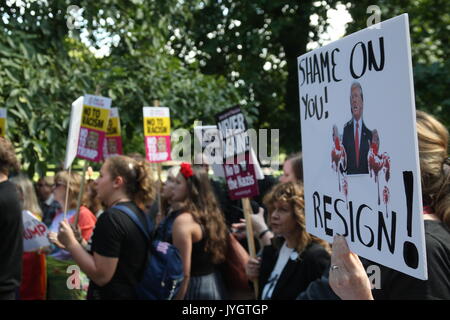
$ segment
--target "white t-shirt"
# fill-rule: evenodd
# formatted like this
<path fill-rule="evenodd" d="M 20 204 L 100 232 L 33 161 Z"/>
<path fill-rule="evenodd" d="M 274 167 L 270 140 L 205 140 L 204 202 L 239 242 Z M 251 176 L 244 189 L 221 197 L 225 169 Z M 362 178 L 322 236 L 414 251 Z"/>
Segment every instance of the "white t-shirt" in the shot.
<path fill-rule="evenodd" d="M 282 247 L 279 254 L 277 261 L 273 270 L 262 292 L 262 300 L 270 300 L 272 296 L 275 287 L 281 274 L 295 248 L 288 248 L 286 242 L 285 242 Z"/>

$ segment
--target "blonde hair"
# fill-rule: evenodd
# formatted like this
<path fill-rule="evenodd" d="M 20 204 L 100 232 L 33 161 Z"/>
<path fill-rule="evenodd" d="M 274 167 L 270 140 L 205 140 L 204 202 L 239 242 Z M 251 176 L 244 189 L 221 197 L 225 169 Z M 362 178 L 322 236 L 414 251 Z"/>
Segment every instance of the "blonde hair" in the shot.
<path fill-rule="evenodd" d="M 81 175 L 76 172 L 71 172 L 70 175 L 69 193 L 68 196 L 67 205 L 68 209 L 75 209 L 77 206 L 77 202 L 79 194 L 81 190 Z M 59 171 L 56 175 L 54 180 L 55 184 L 59 183 L 63 183 L 67 189 L 69 178 L 69 171 Z M 82 206 L 87 204 L 86 197 L 86 193 L 83 194 L 81 201 Z"/>
<path fill-rule="evenodd" d="M 269 222 L 270 224 L 272 214 L 279 205 L 286 205 L 289 207 L 296 222 L 299 235 L 296 241 L 295 250 L 300 253 L 311 243 L 315 242 L 321 245 L 330 253 L 330 248 L 327 242 L 316 237 L 310 234 L 306 231 L 306 222 L 304 208 L 304 190 L 302 185 L 294 182 L 288 182 L 286 183 L 280 183 L 274 186 L 268 194 L 264 198 L 264 203 L 268 209 L 269 213 Z"/>
<path fill-rule="evenodd" d="M 153 179 L 152 171 L 149 165 L 144 161 L 137 161 L 130 157 L 119 155 L 121 156 L 116 156 L 110 157 L 104 162 L 109 164 L 107 168 L 113 180 L 120 175 L 125 181 L 125 192 L 140 209 L 145 210 L 147 206 L 151 205 L 155 198 L 156 188 Z"/>
<path fill-rule="evenodd" d="M 20 174 L 20 175 L 14 177 L 9 180 L 13 182 L 20 191 L 22 195 L 23 201 L 23 205 L 22 203 L 23 210 L 27 210 L 42 219 L 42 211 L 39 205 L 35 191 L 31 180 L 24 175 Z"/>
<path fill-rule="evenodd" d="M 424 202 L 432 207 L 433 211 L 446 225 L 450 227 L 450 169 L 448 157 L 448 150 L 449 134 L 444 125 L 431 115 L 419 110 L 416 113 L 416 122 L 418 138 L 422 188 L 422 193 Z"/>

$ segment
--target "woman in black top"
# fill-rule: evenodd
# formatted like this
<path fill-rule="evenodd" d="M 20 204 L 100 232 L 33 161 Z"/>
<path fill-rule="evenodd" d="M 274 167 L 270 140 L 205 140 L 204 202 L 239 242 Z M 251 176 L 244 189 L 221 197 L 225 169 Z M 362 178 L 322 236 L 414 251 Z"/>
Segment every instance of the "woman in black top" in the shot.
<path fill-rule="evenodd" d="M 381 278 L 380 289 L 371 290 L 371 285 L 364 268 L 358 256 L 350 251 L 344 237 L 336 237 L 333 246 L 332 264 L 338 266 L 330 270 L 330 285 L 338 296 L 343 299 L 419 299 L 423 300 L 436 299 L 450 300 L 450 162 L 448 158 L 448 149 L 449 135 L 447 129 L 437 120 L 433 116 L 418 110 L 416 114 L 416 119 L 419 147 L 419 152 L 422 186 L 422 195 L 424 207 L 424 219 L 428 280 L 420 280 L 389 268 L 381 266 Z"/>
<path fill-rule="evenodd" d="M 264 203 L 269 211 L 269 223 L 274 234 L 279 237 L 273 239 L 271 244 L 263 248 L 262 257 L 257 259 L 250 258 L 247 268 L 247 274 L 250 280 L 259 279 L 260 287 L 259 298 L 266 300 L 284 300 L 295 299 L 299 293 L 306 289 L 309 283 L 319 278 L 328 266 L 330 257 L 328 243 L 313 236 L 307 232 L 304 211 L 304 201 L 303 186 L 293 182 L 287 182 L 275 186 L 264 198 Z"/>
<path fill-rule="evenodd" d="M 20 285 L 21 279 L 22 264 L 23 244 L 23 232 L 22 211 L 18 193 L 14 184 L 8 180 L 8 175 L 11 169 L 19 171 L 19 165 L 12 144 L 4 138 L 0 136 L 0 300 L 15 300 L 15 292 Z"/>
<path fill-rule="evenodd" d="M 118 204 L 126 206 L 132 210 L 141 220 L 144 225 L 147 223 L 143 209 L 153 200 L 154 188 L 149 167 L 143 162 L 138 162 L 128 157 L 122 156 L 115 156 L 107 159 L 100 170 L 100 176 L 95 182 L 95 187 L 99 198 L 108 208 L 97 221 L 92 238 L 91 249 L 92 254 L 86 252 L 76 239 L 67 221 L 61 223 L 61 229 L 58 238 L 65 246 L 82 270 L 91 280 L 87 299 L 136 299 L 134 288 L 143 272 L 145 264 L 147 249 L 146 239 L 137 226 L 125 213 L 112 207 Z"/>
<path fill-rule="evenodd" d="M 211 300 L 224 299 L 224 288 L 217 266 L 224 261 L 227 244 L 227 231 L 226 224 L 208 179 L 207 172 L 200 167 L 191 168 L 190 164 L 183 163 L 173 186 L 173 196 L 171 200 L 172 211 L 166 219 L 173 219 L 173 225 L 170 231 L 174 246 L 179 249 L 183 264 L 184 278 L 176 299 L 200 300 Z"/>

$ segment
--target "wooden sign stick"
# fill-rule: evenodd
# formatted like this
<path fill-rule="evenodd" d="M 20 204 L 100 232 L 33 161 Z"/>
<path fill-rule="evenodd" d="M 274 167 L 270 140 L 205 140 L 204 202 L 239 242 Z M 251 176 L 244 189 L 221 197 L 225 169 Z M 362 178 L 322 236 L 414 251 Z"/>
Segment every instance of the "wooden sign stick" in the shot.
<path fill-rule="evenodd" d="M 71 177 L 71 166 L 69 166 L 68 177 L 68 179 L 66 187 L 65 203 L 64 212 L 64 220 L 66 220 L 67 216 L 68 202 L 68 198 L 70 185 Z M 55 182 L 56 184 L 56 181 Z"/>
<path fill-rule="evenodd" d="M 256 252 L 254 240 L 254 235 L 253 231 L 251 215 L 252 213 L 252 209 L 250 203 L 250 199 L 247 197 L 241 199 L 244 213 L 244 217 L 246 222 L 246 226 L 247 240 L 250 256 L 253 258 L 256 258 Z M 258 299 L 259 285 L 257 278 L 256 280 L 253 280 L 255 294 L 255 298 Z"/>
<path fill-rule="evenodd" d="M 88 167 L 89 163 L 86 159 L 85 161 L 82 174 L 81 179 L 80 191 L 78 195 L 77 202 L 76 213 L 73 226 L 76 228 L 78 224 L 80 211 L 81 204 L 84 192 L 84 188 L 86 172 Z M 100 95 L 100 87 L 98 84 L 96 87 L 95 95 L 98 96 Z"/>
<path fill-rule="evenodd" d="M 158 210 L 158 214 L 161 215 L 163 214 L 162 209 L 161 196 L 161 192 L 162 184 L 161 177 L 162 165 L 159 161 L 157 164 L 156 162 L 157 174 L 158 179 L 157 190 L 157 194 Z M 160 107 L 160 101 L 158 100 L 154 100 L 153 103 L 153 107 Z"/>
<path fill-rule="evenodd" d="M 85 177 L 88 165 L 88 161 L 86 160 L 84 165 L 82 174 L 81 179 L 80 191 L 78 195 L 77 202 L 76 213 L 73 226 L 76 228 L 76 227 L 78 224 L 80 209 L 83 196 L 84 192 Z"/>

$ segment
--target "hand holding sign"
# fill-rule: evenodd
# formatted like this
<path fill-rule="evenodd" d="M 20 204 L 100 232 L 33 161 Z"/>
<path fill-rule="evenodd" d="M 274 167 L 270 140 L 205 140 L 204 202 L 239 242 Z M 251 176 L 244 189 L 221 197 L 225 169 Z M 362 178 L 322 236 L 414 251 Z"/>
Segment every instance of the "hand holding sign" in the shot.
<path fill-rule="evenodd" d="M 362 264 L 358 256 L 351 252 L 344 237 L 340 236 L 335 236 L 332 248 L 331 265 L 329 276 L 329 283 L 334 292 L 343 300 L 373 300 L 370 281 Z"/>

